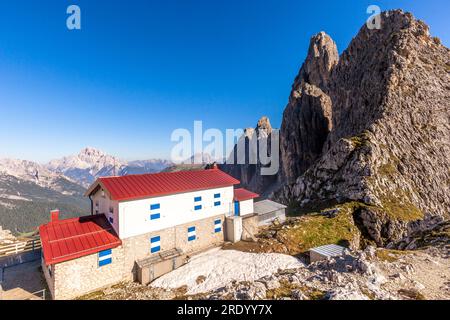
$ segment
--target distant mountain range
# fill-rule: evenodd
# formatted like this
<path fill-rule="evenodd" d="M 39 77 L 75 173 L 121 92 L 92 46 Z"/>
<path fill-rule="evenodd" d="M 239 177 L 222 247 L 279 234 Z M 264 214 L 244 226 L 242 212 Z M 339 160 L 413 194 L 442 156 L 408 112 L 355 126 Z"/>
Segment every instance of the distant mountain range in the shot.
<path fill-rule="evenodd" d="M 93 148 L 85 148 L 76 155 L 67 156 L 57 160 L 53 160 L 46 164 L 39 164 L 28 160 L 6 159 L 0 160 L 0 226 L 17 234 L 32 231 L 39 225 L 48 220 L 49 211 L 56 208 L 60 209 L 63 217 L 72 217 L 89 213 L 89 201 L 83 195 L 87 187 L 98 178 L 103 176 L 139 174 L 159 172 L 174 165 L 171 161 L 158 159 L 130 161 L 125 161 Z"/>
<path fill-rule="evenodd" d="M 174 164 L 167 160 L 157 159 L 130 161 L 126 161 L 107 154 L 95 148 L 85 148 L 78 154 L 65 157 L 61 159 L 53 160 L 46 164 L 45 168 L 50 171 L 58 174 L 62 174 L 66 177 L 71 179 L 85 188 L 89 187 L 98 177 L 117 175 L 120 176 L 134 174 L 139 174 L 159 172 Z"/>

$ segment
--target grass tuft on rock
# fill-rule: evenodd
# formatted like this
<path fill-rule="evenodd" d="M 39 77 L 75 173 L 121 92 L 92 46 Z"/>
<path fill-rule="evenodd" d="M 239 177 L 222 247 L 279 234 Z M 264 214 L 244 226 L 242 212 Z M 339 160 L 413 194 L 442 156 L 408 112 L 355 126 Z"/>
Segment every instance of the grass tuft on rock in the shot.
<path fill-rule="evenodd" d="M 355 203 L 348 203 L 343 205 L 339 205 L 333 208 L 325 210 L 319 213 L 310 214 L 302 217 L 293 225 L 288 228 L 285 228 L 277 232 L 277 239 L 280 240 L 290 248 L 291 254 L 295 254 L 302 253 L 314 247 L 329 244 L 337 244 L 347 246 L 353 243 L 360 237 L 360 233 L 353 220 L 352 214 Z M 335 217 L 326 217 L 325 212 L 334 210 L 339 210 Z"/>

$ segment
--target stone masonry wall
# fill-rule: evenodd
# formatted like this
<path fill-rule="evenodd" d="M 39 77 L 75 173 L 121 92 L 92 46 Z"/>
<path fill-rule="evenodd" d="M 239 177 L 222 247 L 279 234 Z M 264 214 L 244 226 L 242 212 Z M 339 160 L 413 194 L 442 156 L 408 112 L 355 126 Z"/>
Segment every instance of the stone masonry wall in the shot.
<path fill-rule="evenodd" d="M 124 261 L 124 251 L 123 247 L 119 247 L 112 250 L 112 263 L 101 267 L 98 266 L 98 255 L 97 253 L 80 258 L 60 263 L 55 265 L 53 275 L 55 288 L 52 295 L 54 299 L 62 300 L 75 298 L 79 296 L 96 290 L 119 282 L 123 279 Z"/>
<path fill-rule="evenodd" d="M 46 267 L 43 257 L 41 257 L 41 265 L 43 272 L 45 278 L 48 286 L 48 288 L 53 299 L 55 299 L 54 292 L 55 285 L 54 276 L 55 265 L 47 266 Z M 51 275 L 49 270 L 49 269 L 51 270 Z"/>
<path fill-rule="evenodd" d="M 161 238 L 161 252 L 175 248 L 180 248 L 186 255 L 201 251 L 210 247 L 221 245 L 224 241 L 224 215 L 214 217 L 197 221 L 167 229 L 122 240 L 122 246 L 112 250 L 112 263 L 101 267 L 98 266 L 98 253 L 54 265 L 51 278 L 45 265 L 43 265 L 44 274 L 53 298 L 59 300 L 71 299 L 125 280 L 135 280 L 135 262 L 151 256 L 150 247 L 150 239 L 157 236 Z M 196 227 L 196 240 L 188 242 L 188 227 Z M 222 232 L 214 233 L 215 227 L 214 222 L 217 218 L 221 220 Z"/>
<path fill-rule="evenodd" d="M 223 214 L 215 217 L 205 219 L 146 234 L 141 235 L 129 238 L 123 240 L 123 245 L 125 253 L 125 259 L 124 278 L 128 280 L 135 280 L 135 261 L 149 257 L 157 253 L 151 254 L 150 249 L 150 239 L 160 235 L 161 252 L 175 248 L 179 248 L 186 254 L 197 252 L 205 249 L 209 247 L 221 245 L 224 241 L 223 225 L 224 219 Z M 196 227 L 196 240 L 188 242 L 188 227 Z M 221 225 L 222 231 L 218 233 L 214 233 L 214 220 L 221 219 Z"/>

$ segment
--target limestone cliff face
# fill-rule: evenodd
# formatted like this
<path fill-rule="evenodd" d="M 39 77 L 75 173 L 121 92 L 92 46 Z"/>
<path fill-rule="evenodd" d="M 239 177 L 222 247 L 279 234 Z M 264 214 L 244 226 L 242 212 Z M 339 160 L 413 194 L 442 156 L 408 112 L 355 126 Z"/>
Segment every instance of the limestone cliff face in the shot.
<path fill-rule="evenodd" d="M 294 82 L 287 107 L 284 112 L 280 135 L 281 173 L 276 176 L 260 176 L 256 165 L 227 166 L 227 171 L 242 181 L 243 185 L 254 191 L 269 195 L 274 199 L 306 212 L 353 201 L 353 217 L 363 236 L 381 246 L 398 241 L 411 233 L 429 228 L 450 215 L 450 67 L 450 50 L 441 44 L 439 39 L 431 37 L 427 25 L 415 19 L 411 14 L 397 10 L 383 13 L 381 30 L 370 30 L 364 26 L 339 58 L 333 39 L 322 32 L 312 38 L 307 57 Z M 266 134 L 259 124 L 256 131 Z M 245 134 L 248 142 L 251 134 Z"/>
<path fill-rule="evenodd" d="M 276 185 L 277 177 L 276 175 L 261 175 L 261 169 L 263 165 L 261 164 L 259 154 L 259 145 L 255 148 L 251 148 L 254 139 L 267 139 L 268 156 L 270 156 L 271 144 L 272 127 L 268 118 L 264 116 L 258 122 L 255 128 L 249 128 L 245 129 L 245 132 L 238 143 L 234 148 L 233 152 L 227 160 L 225 164 L 219 166 L 221 170 L 233 176 L 241 181 L 241 186 L 263 195 L 267 195 Z M 238 154 L 238 144 L 242 142 L 245 147 L 245 153 L 241 154 Z M 256 163 L 250 160 L 251 159 L 256 159 Z"/>
<path fill-rule="evenodd" d="M 321 154 L 323 146 L 332 127 L 332 105 L 331 100 L 327 93 L 330 82 L 331 72 L 338 62 L 338 53 L 336 45 L 329 36 L 322 32 L 311 39 L 308 55 L 294 83 L 287 107 L 284 111 L 280 137 L 281 161 L 282 165 L 281 180 L 290 183 L 295 182 L 296 178 L 307 170 Z"/>
<path fill-rule="evenodd" d="M 334 202 L 354 201 L 361 204 L 354 214 L 355 220 L 366 235 L 379 245 L 398 240 L 415 229 L 425 227 L 437 217 L 448 218 L 450 210 L 450 173 L 448 168 L 450 161 L 450 50 L 442 45 L 438 39 L 431 37 L 427 26 L 410 15 L 401 11 L 391 11 L 382 14 L 382 29 L 370 30 L 364 26 L 335 65 L 329 62 L 331 73 L 325 68 L 315 69 L 323 74 L 306 77 L 315 83 L 304 81 L 306 90 L 308 83 L 322 91 L 321 102 L 313 103 L 301 101 L 292 103 L 292 95 L 286 111 L 281 131 L 283 172 L 282 187 L 273 197 L 287 203 L 295 203 L 304 208 Z M 314 119 L 322 119 L 323 130 L 312 130 Z M 307 124 L 302 124 L 303 119 L 297 115 L 312 112 Z M 322 60 L 330 62 L 329 51 L 325 50 Z M 329 134 L 325 129 L 324 123 L 331 118 L 332 124 L 328 124 Z M 316 153 L 323 139 L 323 152 Z M 317 140 L 305 144 L 306 137 Z"/>

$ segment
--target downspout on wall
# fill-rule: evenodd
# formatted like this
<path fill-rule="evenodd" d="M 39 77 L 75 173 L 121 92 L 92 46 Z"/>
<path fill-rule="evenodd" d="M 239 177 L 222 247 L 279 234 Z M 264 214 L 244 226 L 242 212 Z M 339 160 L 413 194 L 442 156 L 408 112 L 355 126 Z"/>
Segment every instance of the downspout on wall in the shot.
<path fill-rule="evenodd" d="M 93 202 L 92 197 L 90 194 L 89 197 L 90 203 L 91 215 L 93 215 Z"/>

